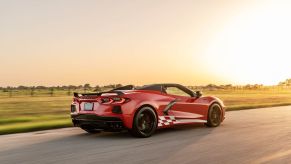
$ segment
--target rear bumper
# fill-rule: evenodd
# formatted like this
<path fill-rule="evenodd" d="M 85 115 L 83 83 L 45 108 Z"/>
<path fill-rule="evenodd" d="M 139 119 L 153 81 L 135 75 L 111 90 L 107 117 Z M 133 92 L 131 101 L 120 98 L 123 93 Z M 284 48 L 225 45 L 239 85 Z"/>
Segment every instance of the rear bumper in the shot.
<path fill-rule="evenodd" d="M 98 129 L 108 131 L 118 131 L 124 129 L 123 123 L 121 119 L 117 117 L 107 117 L 99 116 L 92 114 L 78 114 L 76 115 L 71 115 L 72 121 L 74 125 L 75 126 L 79 127 L 84 128 Z"/>

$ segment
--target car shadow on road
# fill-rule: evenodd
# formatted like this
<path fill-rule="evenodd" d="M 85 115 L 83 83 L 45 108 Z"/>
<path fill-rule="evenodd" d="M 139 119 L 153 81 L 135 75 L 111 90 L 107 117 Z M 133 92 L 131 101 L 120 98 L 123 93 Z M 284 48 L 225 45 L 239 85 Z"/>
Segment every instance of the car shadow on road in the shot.
<path fill-rule="evenodd" d="M 203 124 L 196 124 L 194 125 L 181 125 L 173 127 L 165 128 L 161 129 L 157 129 L 153 135 L 151 137 L 159 136 L 170 135 L 177 133 L 184 133 L 195 130 L 199 130 L 200 131 L 199 133 L 201 136 L 201 131 L 203 135 L 207 135 L 208 133 L 212 131 L 213 128 L 209 128 L 207 127 Z M 77 134 L 70 137 L 82 137 L 95 139 L 99 138 L 110 139 L 118 138 L 119 139 L 127 139 L 127 138 L 131 139 L 136 137 L 131 136 L 129 132 L 126 130 L 124 130 L 120 132 L 103 132 L 94 134 L 90 134 L 85 132 L 80 134 Z"/>

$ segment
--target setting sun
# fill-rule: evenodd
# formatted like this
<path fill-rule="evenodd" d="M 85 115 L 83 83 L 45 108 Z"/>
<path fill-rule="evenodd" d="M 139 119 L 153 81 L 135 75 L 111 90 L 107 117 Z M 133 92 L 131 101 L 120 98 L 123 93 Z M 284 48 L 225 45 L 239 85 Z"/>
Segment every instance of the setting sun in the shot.
<path fill-rule="evenodd" d="M 210 41 L 203 55 L 205 61 L 209 62 L 210 68 L 213 73 L 218 74 L 225 78 L 235 83 L 257 83 L 271 85 L 277 84 L 281 80 L 289 76 L 291 72 L 291 67 L 290 63 L 291 59 L 291 49 L 290 45 L 291 41 L 291 23 L 289 18 L 291 14 L 290 7 L 290 3 L 262 3 L 252 8 L 248 8 L 234 15 L 216 35 Z"/>

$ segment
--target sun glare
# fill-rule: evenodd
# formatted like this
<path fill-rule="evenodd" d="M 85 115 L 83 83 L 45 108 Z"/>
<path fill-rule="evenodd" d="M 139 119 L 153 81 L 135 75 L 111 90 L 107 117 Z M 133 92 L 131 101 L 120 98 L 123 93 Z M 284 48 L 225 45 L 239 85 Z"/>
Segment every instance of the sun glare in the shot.
<path fill-rule="evenodd" d="M 291 75 L 291 45 L 291 22 L 289 18 L 291 15 L 290 4 L 266 4 L 263 6 L 246 10 L 233 17 L 219 33 L 212 39 L 203 56 L 204 60 L 207 62 L 214 74 L 219 74 L 233 82 L 241 84 L 252 83 L 258 83 L 268 85 L 276 84 Z"/>

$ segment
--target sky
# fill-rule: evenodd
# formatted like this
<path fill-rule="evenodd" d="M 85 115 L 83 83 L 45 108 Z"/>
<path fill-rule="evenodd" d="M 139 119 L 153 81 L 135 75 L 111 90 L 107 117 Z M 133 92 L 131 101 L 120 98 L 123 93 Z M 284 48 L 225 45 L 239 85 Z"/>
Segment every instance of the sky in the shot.
<path fill-rule="evenodd" d="M 291 77 L 291 1 L 275 0 L 185 0 L 178 1 L 174 0 L 72 0 L 0 0 L 0 86 L 13 86 L 24 85 L 31 86 L 44 85 L 48 86 L 65 85 L 78 85 L 88 83 L 92 85 L 120 84 L 136 84 L 136 85 L 165 82 L 172 83 L 179 83 L 187 85 L 226 84 L 232 83 L 236 85 L 257 84 L 272 85 Z"/>

